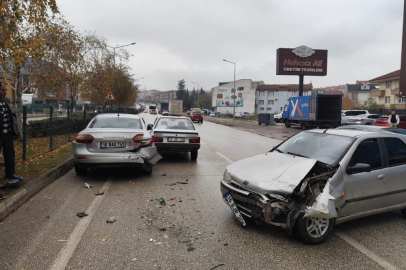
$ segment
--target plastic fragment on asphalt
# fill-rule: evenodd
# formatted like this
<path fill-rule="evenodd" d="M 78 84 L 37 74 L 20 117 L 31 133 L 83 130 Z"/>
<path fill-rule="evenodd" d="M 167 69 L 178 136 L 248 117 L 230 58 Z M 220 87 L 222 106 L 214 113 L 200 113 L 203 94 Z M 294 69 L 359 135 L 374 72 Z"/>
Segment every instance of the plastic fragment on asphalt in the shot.
<path fill-rule="evenodd" d="M 58 242 L 67 242 L 69 241 L 65 239 L 62 239 L 58 240 Z"/>
<path fill-rule="evenodd" d="M 164 185 L 172 186 L 176 185 L 176 183 L 168 183 L 170 184 L 166 184 Z"/>
<path fill-rule="evenodd" d="M 94 186 L 87 183 L 85 183 L 85 188 L 91 188 Z"/>
<path fill-rule="evenodd" d="M 186 182 L 176 182 L 179 184 L 189 184 Z"/>
<path fill-rule="evenodd" d="M 162 174 L 162 176 L 166 176 L 166 174 Z"/>
<path fill-rule="evenodd" d="M 100 195 L 104 195 L 104 192 L 99 192 L 95 193 L 96 196 Z"/>
<path fill-rule="evenodd" d="M 175 200 L 176 198 L 175 197 L 171 197 L 170 200 Z"/>
<path fill-rule="evenodd" d="M 111 217 L 105 222 L 109 223 L 113 223 L 116 222 L 116 218 L 115 217 Z"/>
<path fill-rule="evenodd" d="M 166 206 L 166 203 L 164 199 L 162 198 L 160 198 L 159 201 L 160 205 L 165 206 Z"/>
<path fill-rule="evenodd" d="M 81 218 L 87 216 L 88 216 L 88 214 L 84 212 L 79 212 L 78 211 L 77 216 Z"/>
<path fill-rule="evenodd" d="M 216 266 L 210 269 L 211 270 L 213 270 L 217 268 L 225 265 L 224 263 L 221 263 Z"/>
<path fill-rule="evenodd" d="M 137 258 L 133 258 L 132 261 L 137 261 Z"/>
<path fill-rule="evenodd" d="M 189 246 L 187 250 L 188 250 L 188 252 L 196 250 L 195 249 L 195 248 L 191 246 Z"/>
<path fill-rule="evenodd" d="M 167 235 L 162 236 L 166 239 L 169 239 L 169 236 Z"/>

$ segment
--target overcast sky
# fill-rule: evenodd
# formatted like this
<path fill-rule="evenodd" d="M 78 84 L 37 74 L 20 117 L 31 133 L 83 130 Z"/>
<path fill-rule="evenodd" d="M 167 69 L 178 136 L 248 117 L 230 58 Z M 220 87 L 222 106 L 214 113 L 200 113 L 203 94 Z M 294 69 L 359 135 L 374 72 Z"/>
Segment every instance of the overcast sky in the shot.
<path fill-rule="evenodd" d="M 184 79 L 189 90 L 198 86 L 190 82 L 198 83 L 205 90 L 209 90 L 221 81 L 233 81 L 233 65 L 222 61 L 224 58 L 237 64 L 236 79 L 262 80 L 267 84 L 275 84 L 298 83 L 298 76 L 276 76 L 276 48 L 293 48 L 303 44 L 314 49 L 328 49 L 328 73 L 326 77 L 305 76 L 305 83 L 312 82 L 315 87 L 352 83 L 358 80 L 367 80 L 400 69 L 403 10 L 404 0 L 228 0 L 57 0 L 62 14 L 78 31 L 92 31 L 106 38 L 110 46 L 123 45 L 136 42 L 134 46 L 126 47 L 132 55 L 129 63 L 136 78 L 145 77 L 140 83 L 143 90 L 146 82 L 147 89 L 175 90 L 179 79 Z"/>

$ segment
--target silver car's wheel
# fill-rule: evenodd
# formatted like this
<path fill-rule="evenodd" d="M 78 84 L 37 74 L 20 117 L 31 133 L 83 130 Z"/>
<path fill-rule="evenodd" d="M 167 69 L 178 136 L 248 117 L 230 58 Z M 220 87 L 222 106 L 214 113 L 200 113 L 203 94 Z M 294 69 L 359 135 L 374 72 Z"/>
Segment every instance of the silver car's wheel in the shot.
<path fill-rule="evenodd" d="M 322 237 L 327 231 L 329 227 L 329 221 L 328 219 L 316 218 L 312 217 L 307 219 L 307 230 L 310 236 L 317 238 Z"/>

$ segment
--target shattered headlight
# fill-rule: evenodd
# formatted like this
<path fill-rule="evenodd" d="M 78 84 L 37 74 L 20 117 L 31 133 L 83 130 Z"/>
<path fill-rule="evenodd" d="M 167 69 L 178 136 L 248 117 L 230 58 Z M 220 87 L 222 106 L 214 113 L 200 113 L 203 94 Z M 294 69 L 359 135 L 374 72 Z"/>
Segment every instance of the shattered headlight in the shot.
<path fill-rule="evenodd" d="M 226 169 L 223 175 L 223 180 L 227 181 L 231 181 L 231 175 Z"/>

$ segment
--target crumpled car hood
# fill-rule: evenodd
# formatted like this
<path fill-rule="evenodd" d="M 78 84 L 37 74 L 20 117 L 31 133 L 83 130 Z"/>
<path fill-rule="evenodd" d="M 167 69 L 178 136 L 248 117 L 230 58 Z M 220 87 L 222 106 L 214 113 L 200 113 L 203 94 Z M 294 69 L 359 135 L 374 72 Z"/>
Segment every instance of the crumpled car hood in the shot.
<path fill-rule="evenodd" d="M 233 181 L 246 188 L 249 190 L 262 194 L 274 193 L 287 195 L 292 193 L 296 186 L 300 183 L 313 167 L 317 161 L 317 160 L 275 152 L 270 152 L 265 154 L 255 156 L 238 161 L 228 166 L 227 169 L 231 176 Z"/>

